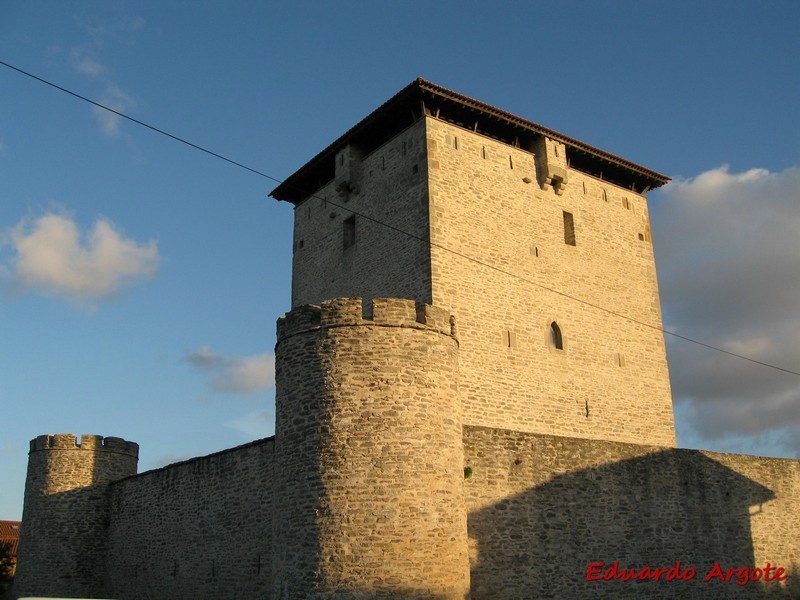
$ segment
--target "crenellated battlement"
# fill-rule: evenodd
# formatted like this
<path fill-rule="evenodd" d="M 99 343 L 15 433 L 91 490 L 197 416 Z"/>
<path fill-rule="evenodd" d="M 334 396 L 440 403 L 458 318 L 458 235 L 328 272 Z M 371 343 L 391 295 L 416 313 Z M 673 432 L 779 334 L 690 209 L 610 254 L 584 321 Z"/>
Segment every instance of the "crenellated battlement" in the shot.
<path fill-rule="evenodd" d="M 137 443 L 127 441 L 118 437 L 106 437 L 98 435 L 84 434 L 80 436 L 73 434 L 47 434 L 38 436 L 30 441 L 30 452 L 49 450 L 77 450 L 107 452 L 127 455 L 138 459 L 139 446 Z"/>
<path fill-rule="evenodd" d="M 447 311 L 438 307 L 408 299 L 394 298 L 376 298 L 364 304 L 363 298 L 338 298 L 324 302 L 320 305 L 306 305 L 295 308 L 279 319 L 277 325 L 277 338 L 279 343 L 284 339 L 300 333 L 316 329 L 349 326 L 370 326 L 407 327 L 435 331 L 456 338 L 455 318 Z"/>

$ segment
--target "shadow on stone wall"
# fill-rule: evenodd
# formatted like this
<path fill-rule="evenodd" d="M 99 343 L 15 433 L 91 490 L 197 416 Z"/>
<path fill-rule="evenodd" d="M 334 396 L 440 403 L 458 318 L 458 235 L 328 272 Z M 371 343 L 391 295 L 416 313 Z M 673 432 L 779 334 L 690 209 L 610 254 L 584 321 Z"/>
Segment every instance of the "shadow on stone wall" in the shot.
<path fill-rule="evenodd" d="M 544 482 L 468 515 L 470 537 L 477 550 L 471 573 L 472 598 L 622 598 L 645 597 L 674 598 L 733 598 L 800 597 L 800 575 L 796 564 L 783 564 L 789 575 L 786 588 L 754 582 L 741 587 L 734 582 L 703 582 L 716 560 L 724 568 L 765 567 L 755 564 L 750 520 L 757 518 L 762 504 L 776 497 L 772 491 L 696 451 L 666 450 L 588 469 L 554 475 L 548 479 L 541 472 L 527 478 Z M 679 560 L 682 571 L 691 566 L 697 573 L 691 581 L 587 581 L 588 563 L 603 562 L 608 566 L 617 561 L 620 568 L 673 567 Z M 535 470 L 543 468 L 535 463 L 526 468 Z"/>
<path fill-rule="evenodd" d="M 107 550 L 109 481 L 125 476 L 135 470 L 136 458 L 102 450 L 100 436 L 84 436 L 86 448 L 82 448 L 71 434 L 59 434 L 52 436 L 41 436 L 32 442 L 40 445 L 30 455 L 20 542 L 19 562 L 11 596 L 46 596 L 101 597 L 104 591 L 104 570 Z M 44 448 L 45 438 L 51 438 Z"/>
<path fill-rule="evenodd" d="M 266 597 L 271 587 L 271 535 L 273 438 L 266 438 L 241 446 L 145 472 L 112 484 L 108 568 L 106 576 L 106 596 L 123 600 L 191 600 L 209 598 L 240 600 Z"/>
<path fill-rule="evenodd" d="M 390 590 L 380 590 L 365 588 L 348 589 L 341 592 L 333 592 L 314 595 L 290 595 L 286 598 L 292 598 L 305 599 L 312 598 L 315 600 L 454 600 L 454 595 L 437 594 L 429 591 L 416 588 L 406 587 L 394 587 Z"/>

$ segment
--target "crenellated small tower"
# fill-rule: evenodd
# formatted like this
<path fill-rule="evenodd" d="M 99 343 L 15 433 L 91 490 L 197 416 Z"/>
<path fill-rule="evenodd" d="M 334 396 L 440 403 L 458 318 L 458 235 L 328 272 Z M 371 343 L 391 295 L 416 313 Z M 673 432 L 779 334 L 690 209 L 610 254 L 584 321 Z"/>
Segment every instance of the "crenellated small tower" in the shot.
<path fill-rule="evenodd" d="M 104 580 L 109 513 L 108 483 L 137 473 L 138 445 L 120 438 L 91 435 L 56 434 L 39 436 L 31 441 L 28 465 L 19 553 L 19 563 L 14 586 L 15 596 L 100 597 L 104 595 Z"/>

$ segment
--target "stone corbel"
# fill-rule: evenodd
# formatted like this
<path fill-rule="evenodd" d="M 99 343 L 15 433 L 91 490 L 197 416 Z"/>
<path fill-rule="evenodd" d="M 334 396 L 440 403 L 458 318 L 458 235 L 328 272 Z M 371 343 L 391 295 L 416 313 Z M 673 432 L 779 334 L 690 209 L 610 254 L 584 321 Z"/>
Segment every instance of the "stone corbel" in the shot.
<path fill-rule="evenodd" d="M 544 190 L 553 189 L 556 195 L 563 195 L 565 189 L 568 182 L 568 172 L 566 160 L 566 149 L 564 143 L 542 136 L 535 142 L 533 150 L 535 155 L 537 177 L 540 187 Z"/>

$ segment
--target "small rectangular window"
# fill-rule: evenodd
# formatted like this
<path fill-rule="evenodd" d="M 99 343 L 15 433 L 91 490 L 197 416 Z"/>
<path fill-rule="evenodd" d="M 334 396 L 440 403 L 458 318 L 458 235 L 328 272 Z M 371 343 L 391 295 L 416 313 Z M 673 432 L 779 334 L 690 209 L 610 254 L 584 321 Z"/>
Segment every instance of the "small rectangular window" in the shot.
<path fill-rule="evenodd" d="M 576 245 L 576 242 L 574 224 L 573 215 L 563 210 L 564 235 L 564 239 L 566 244 L 574 246 Z"/>
<path fill-rule="evenodd" d="M 352 215 L 343 221 L 343 249 L 345 250 L 351 247 L 355 244 L 356 236 L 355 219 L 355 215 Z"/>

